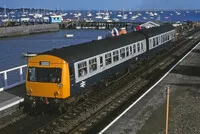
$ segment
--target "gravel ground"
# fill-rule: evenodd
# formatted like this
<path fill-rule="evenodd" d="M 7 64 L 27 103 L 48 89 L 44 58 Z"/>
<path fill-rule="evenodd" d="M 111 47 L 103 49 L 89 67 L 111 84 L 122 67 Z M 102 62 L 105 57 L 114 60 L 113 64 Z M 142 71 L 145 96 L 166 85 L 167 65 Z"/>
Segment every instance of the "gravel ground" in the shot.
<path fill-rule="evenodd" d="M 170 89 L 170 99 L 169 122 L 169 134 L 199 134 L 200 132 L 200 72 L 200 45 L 191 53 L 161 82 L 149 93 L 138 103 L 133 107 L 123 116 L 104 133 L 112 134 L 110 133 L 119 134 L 161 134 L 165 133 L 165 117 L 166 111 L 165 113 L 166 103 L 166 89 L 169 85 Z"/>

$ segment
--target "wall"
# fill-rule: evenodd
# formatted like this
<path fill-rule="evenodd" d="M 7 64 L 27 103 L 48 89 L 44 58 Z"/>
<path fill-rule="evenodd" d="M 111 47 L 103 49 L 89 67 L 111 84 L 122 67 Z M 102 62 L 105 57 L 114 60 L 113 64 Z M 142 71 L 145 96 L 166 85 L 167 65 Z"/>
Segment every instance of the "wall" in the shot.
<path fill-rule="evenodd" d="M 59 25 L 57 24 L 38 24 L 38 25 L 22 26 L 10 27 L 6 27 L 0 28 L 0 37 L 6 37 L 17 36 L 26 35 L 38 33 L 48 32 L 57 31 L 59 30 Z"/>

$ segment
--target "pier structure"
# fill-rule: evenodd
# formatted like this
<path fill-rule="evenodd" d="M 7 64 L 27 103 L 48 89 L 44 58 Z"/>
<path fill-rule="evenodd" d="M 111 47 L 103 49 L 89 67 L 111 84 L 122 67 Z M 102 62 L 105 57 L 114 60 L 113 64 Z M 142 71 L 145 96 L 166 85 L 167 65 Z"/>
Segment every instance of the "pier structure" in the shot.
<path fill-rule="evenodd" d="M 132 29 L 138 25 L 139 24 L 141 23 L 135 22 L 94 22 L 78 21 L 62 21 L 64 22 L 60 23 L 60 28 L 63 29 L 81 29 L 79 28 L 88 29 L 111 29 L 115 27 L 116 28 L 120 28 L 125 27 L 126 29 L 129 28 L 129 29 L 131 28 Z"/>

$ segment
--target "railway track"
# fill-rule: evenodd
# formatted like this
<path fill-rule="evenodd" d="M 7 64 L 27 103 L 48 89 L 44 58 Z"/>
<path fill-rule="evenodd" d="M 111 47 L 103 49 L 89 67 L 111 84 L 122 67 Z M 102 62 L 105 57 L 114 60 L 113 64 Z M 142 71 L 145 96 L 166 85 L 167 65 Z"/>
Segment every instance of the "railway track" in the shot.
<path fill-rule="evenodd" d="M 134 73 L 130 73 L 126 78 L 120 79 L 120 83 L 118 82 L 108 88 L 110 89 L 103 90 L 106 92 L 104 92 L 94 99 L 89 99 L 92 101 L 88 101 L 86 105 L 83 105 L 83 107 L 87 107 L 87 111 L 86 112 L 78 111 L 74 114 L 78 117 L 79 121 L 77 123 L 77 120 L 68 116 L 68 113 L 60 118 L 55 120 L 43 127 L 38 131 L 35 132 L 38 133 L 46 133 L 50 132 L 57 133 L 82 133 L 86 132 L 98 122 L 107 116 L 113 111 L 129 99 L 129 98 L 134 97 L 139 90 L 147 86 L 151 81 L 150 75 L 151 75 L 153 71 L 154 73 L 159 74 L 162 72 L 164 72 L 163 69 L 166 68 L 176 60 L 174 57 L 179 56 L 181 56 L 187 50 L 199 41 L 191 43 L 191 40 L 184 40 L 177 45 L 178 46 L 172 48 L 177 50 L 172 56 L 165 58 L 165 60 L 162 60 L 162 63 L 157 61 L 153 62 L 147 66 L 151 66 L 154 65 L 147 71 L 143 71 L 146 69 L 144 68 L 143 68 L 139 71 L 137 73 L 142 75 L 135 75 Z M 184 45 L 185 44 L 192 44 L 185 47 L 183 47 L 179 50 L 176 49 L 180 48 L 180 45 Z M 168 54 L 166 53 L 161 56 L 161 54 L 159 60 L 163 58 Z M 127 83 L 130 79 L 134 79 L 130 81 L 132 82 Z M 140 76 L 136 78 L 132 76 Z M 98 102 L 98 106 L 94 106 Z M 158 62 L 159 63 L 155 64 L 155 62 Z M 76 114 L 78 113 L 83 113 L 81 114 Z M 76 120 L 75 123 L 74 122 L 73 124 L 74 120 Z M 64 117 L 68 117 L 69 118 L 64 118 Z M 122 86 L 127 85 L 124 87 Z M 182 54 L 179 53 L 181 52 Z"/>
<path fill-rule="evenodd" d="M 103 89 L 96 90 L 88 99 L 83 101 L 79 104 L 77 104 L 73 107 L 69 108 L 66 113 L 60 116 L 54 115 L 55 116 L 47 115 L 39 115 L 35 121 L 35 117 L 31 117 L 27 115 L 22 119 L 17 120 L 15 123 L 11 123 L 10 125 L 2 127 L 1 132 L 6 133 L 16 133 L 18 132 L 23 133 L 27 133 L 31 132 L 36 133 L 85 133 L 97 124 L 123 104 L 133 96 L 133 100 L 137 98 L 145 90 L 139 90 L 148 86 L 152 81 L 157 78 L 151 77 L 152 73 L 158 74 L 165 71 L 163 70 L 178 59 L 176 59 L 193 46 L 193 44 L 189 43 L 193 41 L 185 38 L 183 38 L 176 42 L 177 44 L 167 52 L 160 55 L 154 56 L 154 59 L 147 63 L 139 63 L 137 67 L 137 71 L 131 71 L 127 76 L 120 79 L 119 78 L 120 82 L 116 82 L 112 84 L 108 87 Z M 190 36 L 200 30 L 196 30 L 186 36 Z M 24 125 L 24 127 L 21 132 L 17 126 L 21 126 Z M 185 44 L 191 44 L 189 45 L 183 45 Z M 170 57 L 166 56 L 170 54 Z M 32 125 L 36 123 L 38 125 Z M 172 50 L 174 53 L 172 54 Z M 23 122 L 25 123 L 18 123 Z"/>

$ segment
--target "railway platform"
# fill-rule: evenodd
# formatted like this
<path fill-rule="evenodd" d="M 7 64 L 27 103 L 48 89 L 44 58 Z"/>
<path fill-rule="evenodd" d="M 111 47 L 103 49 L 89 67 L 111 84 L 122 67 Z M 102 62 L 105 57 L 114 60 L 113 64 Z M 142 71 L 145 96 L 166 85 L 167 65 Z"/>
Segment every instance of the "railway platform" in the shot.
<path fill-rule="evenodd" d="M 200 121 L 200 108 L 199 104 L 200 100 L 200 70 L 200 43 L 195 46 L 197 47 L 193 49 L 173 67 L 156 83 L 143 95 L 135 102 L 131 105 L 100 132 L 100 134 L 122 134 L 120 133 L 142 134 L 165 133 L 166 109 L 166 90 L 169 86 L 170 90 L 169 115 L 169 133 L 179 133 L 184 134 L 193 133 L 195 134 L 200 133 L 199 125 Z"/>
<path fill-rule="evenodd" d="M 21 101 L 22 102 L 24 101 L 25 89 L 25 85 L 23 84 L 12 88 L 11 89 L 0 92 L 0 117 L 4 116 L 4 115 L 9 113 L 6 112 L 12 111 L 17 109 Z"/>

